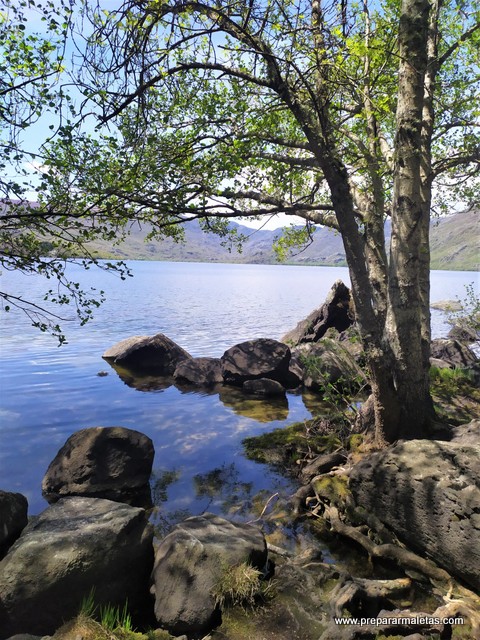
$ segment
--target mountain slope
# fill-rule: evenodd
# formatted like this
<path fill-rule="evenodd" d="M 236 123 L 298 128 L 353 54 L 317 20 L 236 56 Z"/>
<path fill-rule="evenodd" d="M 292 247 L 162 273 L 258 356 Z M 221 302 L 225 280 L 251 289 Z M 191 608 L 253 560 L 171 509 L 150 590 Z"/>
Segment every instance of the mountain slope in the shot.
<path fill-rule="evenodd" d="M 185 242 L 177 243 L 168 238 L 161 241 L 144 241 L 149 229 L 133 227 L 127 241 L 117 247 L 112 247 L 104 242 L 97 242 L 91 246 L 100 256 L 121 259 L 136 259 L 178 261 L 238 262 L 249 263 L 273 263 L 277 262 L 273 249 L 273 243 L 276 237 L 281 235 L 281 231 L 255 230 L 233 223 L 239 233 L 244 234 L 247 238 L 240 253 L 233 247 L 230 251 L 216 235 L 203 233 L 197 221 L 193 221 L 185 224 Z M 431 230 L 431 269 L 462 270 L 480 270 L 480 218 L 477 211 L 472 211 L 457 213 L 432 221 Z M 294 264 L 310 264 L 342 266 L 346 264 L 342 241 L 340 235 L 329 229 L 319 227 L 314 234 L 312 243 L 302 250 L 296 248 L 286 262 Z M 390 226 L 387 222 L 386 229 L 387 240 L 389 237 Z"/>

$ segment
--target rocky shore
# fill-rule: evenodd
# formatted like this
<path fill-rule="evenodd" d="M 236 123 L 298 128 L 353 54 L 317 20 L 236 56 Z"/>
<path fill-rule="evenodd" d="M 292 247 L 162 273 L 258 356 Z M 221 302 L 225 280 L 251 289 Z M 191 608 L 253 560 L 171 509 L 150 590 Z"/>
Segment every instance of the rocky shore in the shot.
<path fill-rule="evenodd" d="M 27 518 L 27 500 L 19 494 L 0 492 L 0 640 L 50 637 L 56 640 L 159 640 L 173 637 L 252 640 L 260 638 L 314 640 L 397 637 L 414 639 L 455 637 L 461 639 L 480 638 L 480 421 L 465 418 L 480 407 L 478 359 L 461 335 L 432 342 L 434 371 L 462 371 L 454 381 L 440 374 L 432 392 L 446 422 L 430 440 L 412 440 L 375 451 L 355 419 L 355 395 L 369 387 L 362 366 L 362 350 L 355 331 L 349 290 L 337 281 L 324 304 L 280 341 L 264 338 L 235 345 L 220 358 L 195 358 L 162 334 L 129 338 L 108 349 L 103 356 L 127 384 L 207 388 L 219 393 L 230 386 L 253 398 L 281 397 L 288 389 L 305 388 L 349 400 L 342 407 L 304 423 L 244 441 L 247 457 L 273 465 L 297 479 L 300 488 L 284 508 L 290 521 L 311 523 L 321 537 L 348 539 L 376 568 L 372 575 L 359 575 L 328 560 L 314 546 L 295 554 L 264 535 L 262 524 L 269 516 L 269 499 L 255 522 L 236 523 L 207 512 L 180 522 L 163 539 L 157 540 L 148 518 L 152 503 L 149 484 L 154 456 L 153 444 L 146 435 L 123 427 L 89 427 L 71 435 L 45 472 L 41 490 L 49 505 L 39 516 Z M 109 631 L 95 613 L 116 610 L 117 619 Z M 454 417 L 451 413 L 460 392 L 463 400 Z M 334 621 L 347 616 L 353 624 Z M 354 618 L 371 620 L 355 625 Z"/>

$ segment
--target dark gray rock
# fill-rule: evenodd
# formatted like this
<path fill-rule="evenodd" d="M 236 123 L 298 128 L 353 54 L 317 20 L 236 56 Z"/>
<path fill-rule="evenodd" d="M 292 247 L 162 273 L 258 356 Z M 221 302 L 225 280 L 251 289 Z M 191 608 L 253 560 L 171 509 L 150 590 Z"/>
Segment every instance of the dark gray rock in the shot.
<path fill-rule="evenodd" d="M 285 396 L 285 388 L 277 381 L 266 378 L 259 378 L 261 379 L 247 380 L 243 385 L 243 389 L 245 393 L 260 397 L 266 397 Z"/>
<path fill-rule="evenodd" d="M 259 569 L 265 566 L 267 558 L 266 542 L 260 528 L 250 525 L 232 523 L 209 512 L 201 516 L 192 517 L 175 526 L 171 533 L 165 538 L 157 549 L 153 574 L 155 599 L 155 614 L 160 626 L 175 634 L 193 634 L 209 630 L 220 621 L 220 613 L 211 592 L 221 579 L 224 572 L 230 567 L 246 562 Z"/>
<path fill-rule="evenodd" d="M 221 359 L 222 363 L 223 379 L 227 383 L 241 386 L 247 380 L 262 378 L 268 378 L 283 383 L 289 379 L 289 365 L 291 354 L 288 346 L 275 340 L 266 338 L 260 338 L 235 345 L 226 351 Z"/>
<path fill-rule="evenodd" d="M 42 493 L 49 503 L 56 502 L 59 498 L 67 496 L 86 496 L 104 498 L 143 507 L 151 506 L 149 482 L 154 456 L 154 448 L 151 439 L 137 431 L 121 427 L 92 427 L 75 432 L 65 443 L 49 466 L 42 483 Z"/>
<path fill-rule="evenodd" d="M 21 633 L 23 634 L 16 634 L 12 636 L 7 640 L 47 640 L 51 638 L 51 636 L 40 636 L 29 634 L 25 634 Z"/>
<path fill-rule="evenodd" d="M 328 383 L 338 383 L 342 386 L 360 386 L 365 380 L 365 375 L 350 352 L 339 342 L 326 337 L 315 343 L 303 344 L 293 348 L 292 355 L 303 365 L 303 384 L 308 388 L 318 389 L 324 387 Z"/>
<path fill-rule="evenodd" d="M 144 510 L 108 500 L 72 497 L 63 499 L 48 508 L 33 522 L 28 525 L 0 564 L 0 638 L 7 638 L 15 633 L 52 634 L 66 620 L 75 616 L 78 612 L 83 598 L 95 589 L 95 602 L 99 605 L 108 603 L 123 605 L 127 597 L 132 614 L 149 604 L 148 583 L 153 563 L 152 530 Z"/>
<path fill-rule="evenodd" d="M 191 384 L 197 386 L 212 386 L 223 383 L 222 364 L 219 358 L 200 357 L 198 358 L 192 358 L 184 360 L 177 365 L 173 376 L 176 382 Z"/>
<path fill-rule="evenodd" d="M 0 559 L 5 554 L 9 546 L 18 538 L 28 521 L 27 513 L 28 511 L 28 501 L 22 494 L 18 493 L 7 492 L 0 490 Z"/>
<path fill-rule="evenodd" d="M 337 280 L 332 287 L 325 301 L 322 306 L 316 309 L 305 319 L 298 323 L 296 327 L 283 336 L 282 341 L 292 346 L 310 342 L 315 342 L 324 336 L 326 332 L 329 328 L 335 328 L 339 333 L 345 330 L 352 325 L 354 319 L 353 306 L 349 289 L 341 280 Z"/>
<path fill-rule="evenodd" d="M 22 634 L 16 634 L 12 636 L 7 640 L 47 640 L 52 637 L 50 636 L 40 636 L 28 634 Z"/>
<path fill-rule="evenodd" d="M 479 360 L 468 346 L 456 340 L 449 338 L 438 338 L 431 341 L 431 358 L 434 358 L 445 361 L 454 367 L 464 368 L 468 368 L 474 365 Z"/>
<path fill-rule="evenodd" d="M 452 339 L 469 344 L 473 343 L 480 340 L 480 333 L 472 327 L 467 326 L 459 324 L 454 324 L 447 335 L 448 338 Z"/>
<path fill-rule="evenodd" d="M 121 341 L 105 351 L 103 355 L 104 359 L 114 364 L 120 365 L 131 370 L 145 372 L 160 376 L 172 375 L 180 362 L 191 357 L 189 353 L 163 334 L 159 333 L 153 336 L 134 336 Z"/>
<path fill-rule="evenodd" d="M 440 441 L 412 440 L 368 456 L 354 466 L 350 474 L 350 488 L 357 505 L 372 513 L 382 522 L 396 533 L 399 539 L 421 554 L 431 558 L 440 565 L 478 590 L 480 586 L 480 443 L 475 445 Z"/>
<path fill-rule="evenodd" d="M 286 388 L 291 389 L 296 388 L 302 385 L 305 372 L 305 368 L 297 354 L 293 351 L 291 355 L 289 366 L 288 378 L 286 384 Z"/>

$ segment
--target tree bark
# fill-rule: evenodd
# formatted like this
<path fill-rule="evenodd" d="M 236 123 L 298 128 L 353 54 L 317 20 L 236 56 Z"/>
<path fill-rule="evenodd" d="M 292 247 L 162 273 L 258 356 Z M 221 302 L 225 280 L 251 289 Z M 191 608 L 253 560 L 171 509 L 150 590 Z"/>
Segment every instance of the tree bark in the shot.
<path fill-rule="evenodd" d="M 399 438 L 424 437 L 432 414 L 432 404 L 429 391 L 428 348 L 429 331 L 425 331 L 428 313 L 425 270 L 427 266 L 424 255 L 428 255 L 428 239 L 429 207 L 425 206 L 425 185 L 422 179 L 422 151 L 426 142 L 422 138 L 422 126 L 427 65 L 427 48 L 429 29 L 430 3 L 426 0 L 403 0 L 399 31 L 399 80 L 396 127 L 393 201 L 392 206 L 392 233 L 390 251 L 388 305 L 385 335 L 393 356 L 388 377 L 390 386 L 397 396 L 397 415 L 389 415 L 383 424 L 384 436 L 389 443 Z"/>

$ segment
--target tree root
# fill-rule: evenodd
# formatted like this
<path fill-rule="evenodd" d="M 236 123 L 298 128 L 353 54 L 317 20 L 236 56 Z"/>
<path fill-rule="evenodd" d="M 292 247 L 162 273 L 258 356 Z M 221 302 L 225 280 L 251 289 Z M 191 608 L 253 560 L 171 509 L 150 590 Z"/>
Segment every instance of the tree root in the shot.
<path fill-rule="evenodd" d="M 370 558 L 381 558 L 395 561 L 402 566 L 420 573 L 436 583 L 443 583 L 447 586 L 451 585 L 453 580 L 449 573 L 436 565 L 430 560 L 422 558 L 416 554 L 406 549 L 399 547 L 392 543 L 382 544 L 378 545 L 357 528 L 346 524 L 340 519 L 338 509 L 332 505 L 325 505 L 324 512 L 324 516 L 328 519 L 333 530 L 338 533 L 353 540 L 365 549 Z"/>
<path fill-rule="evenodd" d="M 330 523 L 331 528 L 337 533 L 354 541 L 366 550 L 370 558 L 379 558 L 393 560 L 405 569 L 420 573 L 429 579 L 435 588 L 435 593 L 443 599 L 445 604 L 441 605 L 432 614 L 420 613 L 413 613 L 409 611 L 384 611 L 372 617 L 429 618 L 429 619 L 462 618 L 471 625 L 472 639 L 480 640 L 480 598 L 473 592 L 458 584 L 450 574 L 436 565 L 431 561 L 393 543 L 377 544 L 358 528 L 347 524 L 340 519 L 338 509 L 332 505 L 324 505 L 324 516 Z M 343 585 L 332 595 L 334 600 L 332 603 L 334 615 L 341 616 L 341 612 L 357 600 L 378 595 L 385 598 L 394 597 L 395 587 L 402 587 L 402 582 L 388 581 L 383 592 L 381 586 L 382 581 L 373 581 L 354 579 Z M 411 623 L 402 630 L 397 624 L 375 626 L 375 633 L 408 633 L 441 631 L 441 638 L 451 638 L 450 624 L 428 624 L 420 625 Z M 351 637 L 365 638 L 372 637 L 361 627 L 356 635 Z M 324 640 L 331 636 L 326 635 Z"/>

